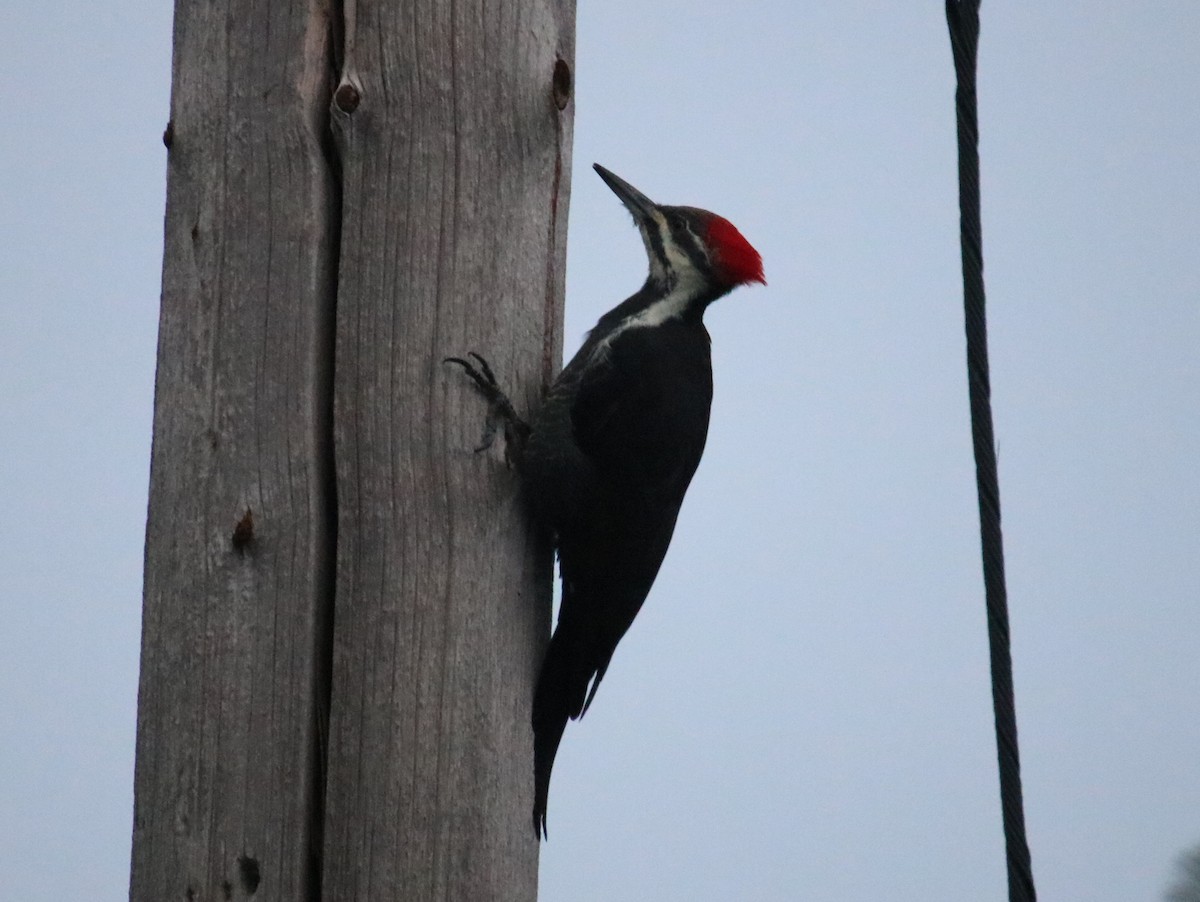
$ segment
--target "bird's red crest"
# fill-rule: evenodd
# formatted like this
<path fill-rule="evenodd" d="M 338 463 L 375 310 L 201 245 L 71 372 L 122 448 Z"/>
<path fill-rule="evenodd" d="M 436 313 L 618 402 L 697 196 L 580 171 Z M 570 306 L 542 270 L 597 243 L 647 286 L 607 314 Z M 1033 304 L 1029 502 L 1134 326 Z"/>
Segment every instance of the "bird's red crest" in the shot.
<path fill-rule="evenodd" d="M 708 227 L 707 241 L 717 254 L 718 273 L 732 286 L 754 282 L 766 285 L 761 256 L 732 223 L 718 215 L 713 215 Z"/>

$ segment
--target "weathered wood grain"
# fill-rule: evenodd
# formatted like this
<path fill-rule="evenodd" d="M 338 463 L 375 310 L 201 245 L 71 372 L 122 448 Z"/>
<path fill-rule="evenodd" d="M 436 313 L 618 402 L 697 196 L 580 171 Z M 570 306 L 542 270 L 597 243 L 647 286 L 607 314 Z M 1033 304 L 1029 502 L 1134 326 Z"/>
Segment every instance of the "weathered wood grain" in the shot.
<path fill-rule="evenodd" d="M 331 424 L 332 338 L 336 267 L 337 189 L 326 156 L 332 54 L 328 3 L 318 0 L 261 3 L 248 0 L 178 0 L 176 10 L 168 176 L 164 267 L 145 567 L 144 612 L 135 787 L 131 900 L 308 900 L 319 890 L 319 727 L 327 692 L 334 539 Z"/>
<path fill-rule="evenodd" d="M 343 170 L 343 210 L 337 317 L 335 420 L 338 510 L 337 588 L 324 880 L 325 900 L 532 900 L 536 895 L 537 846 L 530 821 L 533 788 L 530 708 L 536 669 L 549 627 L 550 561 L 545 547 L 528 529 L 500 450 L 476 456 L 485 407 L 458 370 L 442 366 L 442 357 L 475 349 L 489 358 L 521 411 L 530 409 L 559 365 L 570 149 L 574 11 L 571 0 L 398 2 L 358 0 L 345 6 L 345 57 L 334 117 Z"/>

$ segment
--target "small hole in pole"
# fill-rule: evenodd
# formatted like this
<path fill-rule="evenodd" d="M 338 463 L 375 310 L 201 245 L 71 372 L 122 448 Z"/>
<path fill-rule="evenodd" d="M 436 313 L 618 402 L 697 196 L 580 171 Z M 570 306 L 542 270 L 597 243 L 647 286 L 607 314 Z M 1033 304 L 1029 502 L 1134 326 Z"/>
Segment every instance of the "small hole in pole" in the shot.
<path fill-rule="evenodd" d="M 570 101 L 572 89 L 572 75 L 570 67 L 564 59 L 558 58 L 555 62 L 552 81 L 552 91 L 556 108 L 562 111 Z"/>
<path fill-rule="evenodd" d="M 256 858 L 249 856 L 238 857 L 240 882 L 244 891 L 249 895 L 254 895 L 260 882 L 261 876 L 259 863 Z"/>

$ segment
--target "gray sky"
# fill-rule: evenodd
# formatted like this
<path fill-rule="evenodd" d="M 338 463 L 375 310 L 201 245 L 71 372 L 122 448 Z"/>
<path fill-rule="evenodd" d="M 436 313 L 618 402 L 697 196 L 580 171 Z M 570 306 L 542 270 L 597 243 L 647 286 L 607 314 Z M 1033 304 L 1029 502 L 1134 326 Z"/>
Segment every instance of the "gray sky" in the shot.
<path fill-rule="evenodd" d="M 543 900 L 1003 900 L 1005 886 L 965 380 L 957 236 L 952 64 L 940 2 L 700 4 L 580 3 L 566 351 L 600 315 L 641 283 L 645 260 L 626 213 L 587 166 L 599 160 L 659 201 L 705 206 L 731 218 L 763 254 L 770 287 L 739 291 L 710 310 L 717 392 L 710 441 L 661 576 L 585 720 L 569 729 L 555 769 L 550 840 L 541 853 Z M 1200 354 L 1200 3 L 984 3 L 980 66 L 984 226 L 994 394 L 1029 835 L 1041 898 L 1058 902 L 1158 900 L 1178 852 L 1200 840 Z M 161 250 L 171 25 L 169 3 L 72 3 L 6 6 L 0 17 L 0 82 L 7 122 L 0 135 L 0 636 L 0 899 L 123 899 L 127 886 L 142 558 Z"/>

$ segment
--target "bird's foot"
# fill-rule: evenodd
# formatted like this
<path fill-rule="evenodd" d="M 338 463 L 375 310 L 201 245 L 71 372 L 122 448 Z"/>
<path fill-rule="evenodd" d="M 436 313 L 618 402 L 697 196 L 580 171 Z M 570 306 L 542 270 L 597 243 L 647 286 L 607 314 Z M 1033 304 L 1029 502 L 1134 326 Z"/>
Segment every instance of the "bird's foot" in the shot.
<path fill-rule="evenodd" d="M 510 464 L 515 464 L 519 459 L 530 430 L 529 425 L 518 416 L 510 400 L 499 386 L 493 371 L 486 359 L 474 352 L 469 352 L 468 356 L 473 359 L 474 363 L 459 357 L 446 357 L 443 362 L 459 365 L 472 380 L 475 386 L 488 402 L 488 409 L 483 436 L 480 443 L 474 450 L 478 453 L 488 450 L 493 444 L 499 427 L 503 426 L 506 445 L 506 458 Z"/>

